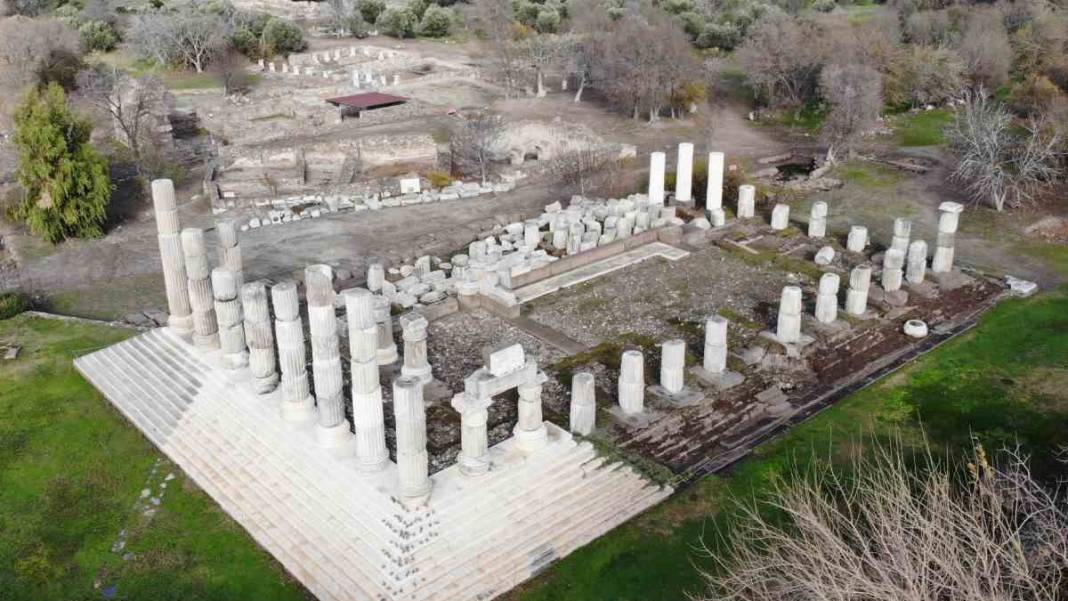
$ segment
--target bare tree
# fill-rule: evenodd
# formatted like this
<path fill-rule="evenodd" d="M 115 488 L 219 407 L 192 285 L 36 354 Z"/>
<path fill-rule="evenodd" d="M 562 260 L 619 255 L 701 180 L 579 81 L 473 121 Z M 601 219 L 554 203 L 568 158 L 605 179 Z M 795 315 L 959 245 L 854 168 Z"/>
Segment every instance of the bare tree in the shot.
<path fill-rule="evenodd" d="M 1063 597 L 1068 558 L 1068 513 L 1063 498 L 1043 488 L 1028 470 L 1025 460 L 1015 453 L 1006 453 L 1003 467 L 993 465 L 980 447 L 963 470 L 950 469 L 929 457 L 918 466 L 909 465 L 898 450 L 882 448 L 872 459 L 859 459 L 847 475 L 826 468 L 799 475 L 794 481 L 779 483 L 765 504 L 746 506 L 740 526 L 730 532 L 729 554 L 720 561 L 721 573 L 707 576 L 711 599 L 730 601 L 935 601 L 1051 601 Z M 764 510 L 775 512 L 781 519 L 769 518 Z"/>
<path fill-rule="evenodd" d="M 23 17 L 0 18 L 0 91 L 0 122 L 7 118 L 16 103 L 21 101 L 25 87 L 39 82 L 42 67 L 58 53 L 81 56 L 81 41 L 76 31 L 57 19 L 31 19 Z"/>
<path fill-rule="evenodd" d="M 764 101 L 771 105 L 782 104 L 801 104 L 814 97 L 817 87 L 818 77 L 824 61 L 824 53 L 820 43 L 824 38 L 820 27 L 812 21 L 779 13 L 770 13 L 750 29 L 748 39 L 737 51 L 739 59 L 751 84 Z"/>
<path fill-rule="evenodd" d="M 531 75 L 535 83 L 536 96 L 540 98 L 546 95 L 544 80 L 546 73 L 555 70 L 559 67 L 564 45 L 560 37 L 552 34 L 544 34 L 531 36 L 515 43 L 516 47 L 515 54 L 519 57 L 524 70 Z"/>
<path fill-rule="evenodd" d="M 970 14 L 961 37 L 959 49 L 970 74 L 973 85 L 994 89 L 1007 81 L 1012 64 L 1013 53 L 1005 26 L 1002 21 L 1000 12 L 996 9 L 984 9 L 974 8 Z"/>
<path fill-rule="evenodd" d="M 213 13 L 203 12 L 194 7 L 187 7 L 178 12 L 170 13 L 159 12 L 143 15 L 134 20 L 130 28 L 129 37 L 135 49 L 144 57 L 161 64 L 179 64 L 194 68 L 198 73 L 203 72 L 213 57 L 225 47 L 227 38 L 226 22 L 222 16 Z"/>
<path fill-rule="evenodd" d="M 565 190 L 572 191 L 584 196 L 600 189 L 613 178 L 618 150 L 604 145 L 598 145 L 587 139 L 577 146 L 566 151 L 551 160 L 550 171 L 556 181 L 560 182 Z"/>
<path fill-rule="evenodd" d="M 491 155 L 494 145 L 503 132 L 503 123 L 500 116 L 484 111 L 480 111 L 461 117 L 462 121 L 451 131 L 450 144 L 451 159 L 453 170 L 462 174 L 478 176 L 483 184 L 487 183 L 492 171 L 492 160 Z"/>
<path fill-rule="evenodd" d="M 472 26 L 485 36 L 491 47 L 492 69 L 505 88 L 506 94 L 511 95 L 517 89 L 520 78 L 521 65 L 516 45 L 515 15 L 511 0 L 476 0 L 471 13 Z"/>
<path fill-rule="evenodd" d="M 119 134 L 120 142 L 126 145 L 139 176 L 146 177 L 147 164 L 151 162 L 149 154 L 155 159 L 159 149 L 159 141 L 155 139 L 154 125 L 160 115 L 156 114 L 164 105 L 163 98 L 165 91 L 163 84 L 157 77 L 150 75 L 132 78 L 112 66 L 100 65 L 80 73 L 77 84 L 83 97 L 106 114 Z"/>
<path fill-rule="evenodd" d="M 881 84 L 881 75 L 872 67 L 860 64 L 832 64 L 824 67 L 820 77 L 820 89 L 822 97 L 830 106 L 830 110 L 824 123 L 822 132 L 831 147 L 828 154 L 833 156 L 839 148 L 851 153 L 858 139 L 875 125 L 883 104 Z"/>

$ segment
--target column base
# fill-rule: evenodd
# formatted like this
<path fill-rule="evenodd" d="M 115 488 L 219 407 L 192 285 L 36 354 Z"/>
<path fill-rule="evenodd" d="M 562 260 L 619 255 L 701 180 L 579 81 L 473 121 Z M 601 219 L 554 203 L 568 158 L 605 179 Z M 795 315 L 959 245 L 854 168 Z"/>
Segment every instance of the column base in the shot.
<path fill-rule="evenodd" d="M 314 400 L 310 395 L 301 401 L 283 401 L 281 405 L 281 411 L 283 419 L 288 422 L 298 424 L 309 423 L 315 420 L 316 416 L 316 410 Z"/>
<path fill-rule="evenodd" d="M 396 362 L 399 357 L 396 345 L 385 349 L 380 348 L 376 351 L 376 361 L 379 366 L 390 365 Z"/>
<path fill-rule="evenodd" d="M 348 420 L 344 420 L 335 426 L 329 427 L 317 426 L 315 434 L 320 447 L 326 449 L 333 455 L 337 457 L 345 457 L 355 455 L 356 451 L 356 442 L 355 437 L 349 428 Z"/>
<path fill-rule="evenodd" d="M 490 467 L 488 455 L 478 458 L 466 458 L 461 455 L 459 462 L 459 470 L 463 475 L 475 477 L 483 475 L 488 472 Z"/>
<path fill-rule="evenodd" d="M 527 453 L 531 453 L 539 450 L 546 446 L 548 438 L 546 425 L 543 422 L 538 429 L 532 430 L 521 430 L 517 424 L 513 431 L 515 447 L 520 450 Z"/>
<path fill-rule="evenodd" d="M 408 491 L 398 494 L 398 498 L 405 507 L 410 510 L 414 510 L 428 505 L 431 489 L 429 480 L 424 491 L 418 492 L 412 491 Z"/>
<path fill-rule="evenodd" d="M 193 330 L 192 315 L 184 316 L 168 315 L 168 327 L 176 334 L 188 342 L 192 340 Z"/>
<path fill-rule="evenodd" d="M 276 389 L 279 381 L 279 376 L 277 373 L 273 373 L 268 376 L 262 377 L 253 377 L 251 383 L 253 389 L 256 393 L 261 395 L 270 393 Z"/>
<path fill-rule="evenodd" d="M 234 370 L 248 367 L 249 361 L 249 357 L 248 352 L 235 353 L 225 354 L 223 358 L 225 366 L 229 369 Z"/>
<path fill-rule="evenodd" d="M 426 366 L 420 367 L 410 367 L 406 365 L 401 368 L 401 375 L 419 379 L 424 385 L 429 384 L 433 379 L 431 366 L 428 363 Z"/>
<path fill-rule="evenodd" d="M 193 343 L 196 348 L 207 351 L 218 350 L 220 347 L 219 337 L 217 333 L 208 335 L 201 335 L 193 333 L 192 338 Z"/>

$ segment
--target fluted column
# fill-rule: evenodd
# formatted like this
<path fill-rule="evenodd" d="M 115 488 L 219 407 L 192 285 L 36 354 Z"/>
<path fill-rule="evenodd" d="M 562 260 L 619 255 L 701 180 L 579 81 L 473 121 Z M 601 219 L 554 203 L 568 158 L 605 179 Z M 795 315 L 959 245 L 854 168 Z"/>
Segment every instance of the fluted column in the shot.
<path fill-rule="evenodd" d="M 239 369 L 248 366 L 248 355 L 245 339 L 242 306 L 239 299 L 235 274 L 221 267 L 212 270 L 211 277 L 215 310 L 219 327 L 220 344 L 223 354 L 224 364 L 230 369 Z"/>
<path fill-rule="evenodd" d="M 274 390 L 279 380 L 275 362 L 274 338 L 272 330 L 266 289 L 262 280 L 245 284 L 241 287 L 240 294 L 244 315 L 244 326 L 245 340 L 249 350 L 249 365 L 252 378 L 252 388 L 259 394 L 265 394 Z"/>
<path fill-rule="evenodd" d="M 188 293 L 192 312 L 194 346 L 202 350 L 214 350 L 219 348 L 219 336 L 210 276 L 210 272 L 202 229 L 186 228 L 181 233 L 181 243 L 186 265 Z"/>
<path fill-rule="evenodd" d="M 847 293 L 845 308 L 850 315 L 859 316 L 863 315 L 867 310 L 867 301 L 870 284 L 872 269 L 869 264 L 863 264 L 854 268 L 850 274 L 850 283 Z"/>
<path fill-rule="evenodd" d="M 824 273 L 819 280 L 817 300 L 815 310 L 815 316 L 817 320 L 822 323 L 832 323 L 837 320 L 838 302 L 838 292 L 840 284 L 840 278 L 838 274 L 832 273 Z"/>
<path fill-rule="evenodd" d="M 707 373 L 716 375 L 721 374 L 726 370 L 728 350 L 727 343 L 728 320 L 718 314 L 709 316 L 706 320 L 705 330 L 703 368 Z"/>
<path fill-rule="evenodd" d="M 376 295 L 374 310 L 375 320 L 377 324 L 378 340 L 377 359 L 378 365 L 389 365 L 395 363 L 398 359 L 397 346 L 393 336 L 392 317 L 390 313 L 390 303 L 386 298 Z"/>
<path fill-rule="evenodd" d="M 856 253 L 862 253 L 867 245 L 868 241 L 868 231 L 866 226 L 855 225 L 850 228 L 847 239 L 847 250 Z"/>
<path fill-rule="evenodd" d="M 644 375 L 644 358 L 642 352 L 637 350 L 628 350 L 623 353 L 621 359 L 620 374 L 618 384 L 618 401 L 624 414 L 631 415 L 641 413 L 644 409 L 645 380 Z"/>
<path fill-rule="evenodd" d="M 312 374 L 317 405 L 320 442 L 327 447 L 341 446 L 349 442 L 351 434 L 344 410 L 343 384 L 337 319 L 334 304 L 336 294 L 333 287 L 333 273 L 329 266 L 320 264 L 308 266 L 305 270 L 305 281 L 312 351 Z"/>
<path fill-rule="evenodd" d="M 488 441 L 487 422 L 490 399 L 480 399 L 471 394 L 464 392 L 454 396 L 451 403 L 452 407 L 460 414 L 461 422 L 461 449 L 458 459 L 458 465 L 461 473 L 468 476 L 478 476 L 484 474 L 489 470 Z M 483 373 L 481 377 L 492 377 L 487 373 Z"/>
<path fill-rule="evenodd" d="M 521 384 L 517 387 L 518 397 L 518 420 L 513 432 L 515 439 L 516 447 L 526 452 L 532 452 L 544 447 L 547 442 L 547 429 L 544 422 L 542 410 L 542 383 L 546 377 L 539 373 L 534 381 Z"/>
<path fill-rule="evenodd" d="M 218 261 L 220 266 L 234 274 L 237 287 L 239 291 L 244 284 L 243 265 L 238 237 L 238 228 L 236 222 L 230 218 L 216 222 L 216 229 L 219 242 L 218 253 Z"/>
<path fill-rule="evenodd" d="M 168 327 L 185 339 L 191 339 L 193 332 L 193 325 L 185 262 L 182 246 L 173 182 L 168 179 L 159 179 L 152 182 L 152 195 L 158 234 L 158 240 L 168 306 Z"/>
<path fill-rule="evenodd" d="M 423 504 L 430 494 L 431 486 L 429 475 L 429 459 L 427 448 L 426 418 L 422 383 L 416 378 L 402 376 L 393 382 L 393 400 L 396 429 L 396 452 L 400 499 L 408 506 Z"/>
<path fill-rule="evenodd" d="M 891 292 L 900 290 L 902 284 L 903 274 L 903 268 L 905 260 L 905 252 L 894 248 L 888 248 L 884 255 L 883 268 L 881 282 L 883 289 L 887 292 Z"/>
<path fill-rule="evenodd" d="M 378 335 L 374 317 L 374 296 L 369 290 L 359 288 L 347 290 L 343 293 L 346 309 L 350 355 L 351 388 L 356 442 L 357 463 L 362 470 L 371 471 L 383 468 L 388 464 L 388 453 L 385 440 L 384 416 L 379 369 L 376 359 Z M 400 425 L 398 421 L 398 437 Z"/>
<path fill-rule="evenodd" d="M 425 317 L 413 312 L 402 315 L 399 319 L 402 329 L 404 345 L 404 358 L 401 374 L 419 379 L 425 385 L 432 380 L 432 370 L 427 358 L 427 329 L 429 324 Z"/>
<path fill-rule="evenodd" d="M 907 262 L 906 279 L 909 283 L 914 285 L 923 283 L 925 279 L 927 260 L 927 243 L 923 240 L 915 240 L 908 246 Z"/>
<path fill-rule="evenodd" d="M 307 366 L 304 331 L 299 311 L 299 300 L 296 283 L 292 281 L 284 281 L 276 284 L 270 289 L 275 313 L 275 330 L 281 374 L 282 401 L 281 405 L 282 415 L 288 422 L 305 422 L 314 421 L 316 412 L 314 400 L 311 394 Z"/>
<path fill-rule="evenodd" d="M 959 223 L 959 216 L 964 208 L 960 203 L 946 201 L 939 205 L 940 215 L 935 250 L 931 265 L 931 272 L 936 273 L 943 273 L 951 271 L 953 267 L 955 248 L 955 236 Z"/>
<path fill-rule="evenodd" d="M 384 266 L 380 263 L 376 262 L 368 265 L 366 278 L 367 282 L 367 289 L 372 292 L 377 292 L 381 290 L 385 281 L 385 273 Z"/>
<path fill-rule="evenodd" d="M 737 212 L 737 217 L 741 219 L 746 219 L 755 217 L 755 186 L 747 184 L 738 187 Z"/>
<path fill-rule="evenodd" d="M 684 384 L 685 354 L 685 341 L 680 339 L 674 339 L 662 343 L 662 350 L 660 380 L 660 384 L 669 394 L 677 394 L 682 391 Z"/>
<path fill-rule="evenodd" d="M 890 248 L 897 250 L 903 254 L 907 252 L 911 231 L 911 221 L 905 218 L 896 218 L 893 225 L 893 234 Z"/>
<path fill-rule="evenodd" d="M 594 431 L 596 415 L 595 382 L 594 375 L 589 372 L 580 372 L 573 375 L 570 406 L 570 432 L 582 435 L 588 435 Z"/>
<path fill-rule="evenodd" d="M 802 291 L 799 286 L 785 286 L 782 290 L 778 314 L 776 336 L 781 343 L 795 343 L 800 341 L 801 335 Z"/>
<path fill-rule="evenodd" d="M 812 206 L 810 210 L 810 217 L 807 234 L 811 238 L 823 238 L 826 234 L 827 217 L 829 212 L 827 203 L 823 201 L 816 201 Z"/>

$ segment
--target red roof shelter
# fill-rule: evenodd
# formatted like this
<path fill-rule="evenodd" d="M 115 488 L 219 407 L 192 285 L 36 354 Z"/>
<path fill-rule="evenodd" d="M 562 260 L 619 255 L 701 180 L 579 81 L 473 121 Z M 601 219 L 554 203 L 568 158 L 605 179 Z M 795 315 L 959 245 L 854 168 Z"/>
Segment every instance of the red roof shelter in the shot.
<path fill-rule="evenodd" d="M 337 107 L 342 118 L 348 113 L 355 112 L 356 118 L 363 110 L 371 110 L 404 104 L 409 100 L 408 98 L 379 92 L 370 92 L 346 96 L 326 99 L 327 102 Z"/>

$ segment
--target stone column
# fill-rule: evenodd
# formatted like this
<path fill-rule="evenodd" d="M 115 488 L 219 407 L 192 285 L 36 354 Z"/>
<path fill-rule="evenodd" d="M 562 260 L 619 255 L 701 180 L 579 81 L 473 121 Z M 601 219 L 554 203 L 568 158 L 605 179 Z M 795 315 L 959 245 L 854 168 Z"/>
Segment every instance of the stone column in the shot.
<path fill-rule="evenodd" d="M 588 435 L 592 432 L 595 426 L 596 411 L 595 388 L 595 382 L 593 374 L 589 372 L 581 372 L 574 374 L 572 380 L 572 385 L 570 407 L 570 431 L 575 434 Z"/>
<path fill-rule="evenodd" d="M 923 240 L 915 240 L 909 244 L 907 258 L 907 264 L 906 279 L 909 283 L 914 285 L 923 283 L 925 279 L 927 256 L 927 243 Z"/>
<path fill-rule="evenodd" d="M 802 299 L 802 289 L 798 286 L 785 286 L 782 291 L 778 313 L 776 334 L 779 341 L 783 343 L 796 343 L 800 341 L 801 329 Z"/>
<path fill-rule="evenodd" d="M 665 177 L 666 155 L 662 152 L 654 152 L 650 154 L 650 167 L 648 193 L 649 201 L 655 204 L 664 204 L 664 193 Z"/>
<path fill-rule="evenodd" d="M 694 147 L 692 143 L 685 142 L 678 145 L 675 198 L 676 202 L 683 203 L 692 203 L 692 176 Z"/>
<path fill-rule="evenodd" d="M 240 291 L 241 302 L 244 312 L 244 326 L 245 338 L 249 351 L 249 362 L 253 390 L 259 394 L 265 394 L 274 390 L 279 380 L 275 362 L 274 338 L 272 330 L 266 288 L 262 281 L 244 284 Z"/>
<path fill-rule="evenodd" d="M 811 238 L 823 238 L 826 234 L 827 217 L 829 212 L 827 203 L 823 201 L 816 201 L 811 207 L 809 224 L 808 225 L 808 236 Z"/>
<path fill-rule="evenodd" d="M 685 354 L 685 341 L 680 339 L 674 339 L 662 343 L 662 352 L 660 376 L 660 384 L 669 394 L 678 394 L 683 390 L 684 384 Z"/>
<path fill-rule="evenodd" d="M 429 324 L 425 317 L 413 312 L 402 315 L 399 319 L 403 334 L 404 348 L 404 359 L 401 371 L 402 375 L 417 378 L 425 385 L 433 379 L 432 372 L 427 356 L 427 329 Z"/>
<path fill-rule="evenodd" d="M 377 362 L 378 329 L 374 319 L 375 296 L 368 290 L 358 288 L 347 290 L 343 293 L 348 331 L 350 358 L 351 392 L 358 468 L 364 471 L 372 471 L 384 468 L 388 462 L 388 451 L 386 446 L 383 407 L 379 370 Z M 400 423 L 398 418 L 398 467 L 400 467 Z M 419 400 L 421 406 L 422 396 L 420 391 Z M 395 410 L 397 400 L 394 396 Z"/>
<path fill-rule="evenodd" d="M 955 247 L 955 236 L 959 223 L 959 214 L 965 209 L 961 204 L 953 202 L 944 202 L 939 205 L 940 216 L 935 250 L 931 265 L 931 271 L 935 273 L 943 273 L 951 271 L 953 267 Z"/>
<path fill-rule="evenodd" d="M 739 186 L 738 195 L 737 218 L 746 219 L 755 217 L 755 188 L 753 185 L 746 184 Z"/>
<path fill-rule="evenodd" d="M 539 224 L 535 221 L 528 221 L 524 223 L 524 228 L 523 232 L 524 236 L 524 244 L 532 249 L 532 250 L 537 248 L 541 240 L 541 234 Z"/>
<path fill-rule="evenodd" d="M 618 400 L 623 414 L 630 415 L 641 413 L 644 409 L 645 382 L 644 377 L 644 358 L 642 352 L 637 350 L 628 350 L 623 353 L 621 359 L 620 374 L 618 384 Z"/>
<path fill-rule="evenodd" d="M 224 363 L 228 369 L 239 369 L 248 366 L 248 355 L 245 340 L 242 307 L 238 297 L 238 289 L 235 274 L 219 266 L 211 272 L 211 279 L 214 298 L 214 306 L 219 327 L 219 334 Z"/>
<path fill-rule="evenodd" d="M 845 305 L 845 309 L 848 314 L 856 316 L 862 316 L 867 310 L 867 300 L 872 271 L 871 265 L 865 263 L 854 268 L 850 274 L 850 281 Z"/>
<path fill-rule="evenodd" d="M 856 253 L 862 253 L 866 247 L 868 242 L 868 231 L 865 226 L 855 225 L 850 228 L 847 240 L 847 250 Z"/>
<path fill-rule="evenodd" d="M 416 506 L 425 502 L 430 494 L 431 486 L 429 475 L 429 458 L 427 450 L 427 437 L 426 418 L 422 383 L 416 378 L 402 376 L 393 381 L 393 399 L 396 428 L 396 453 L 399 487 L 398 497 L 408 506 Z M 381 414 L 381 403 L 378 410 Z"/>
<path fill-rule="evenodd" d="M 890 248 L 900 251 L 903 254 L 907 252 L 911 230 L 911 221 L 904 218 L 896 218 L 893 227 L 893 234 Z"/>
<path fill-rule="evenodd" d="M 338 325 L 334 304 L 336 295 L 333 285 L 333 270 L 327 265 L 318 264 L 305 267 L 305 283 L 309 318 L 312 353 L 312 374 L 318 411 L 318 435 L 321 445 L 330 448 L 344 446 L 351 441 L 352 436 L 344 411 L 343 383 L 339 344 Z"/>
<path fill-rule="evenodd" d="M 727 344 L 728 320 L 720 315 L 713 315 L 706 318 L 705 331 L 703 368 L 708 374 L 719 375 L 726 371 L 728 350 Z"/>
<path fill-rule="evenodd" d="M 384 266 L 380 263 L 376 262 L 368 265 L 366 279 L 367 289 L 372 292 L 375 293 L 379 292 L 382 288 L 385 281 L 385 271 Z"/>
<path fill-rule="evenodd" d="M 881 282 L 883 289 L 887 292 L 891 292 L 900 290 L 903 276 L 903 268 L 905 260 L 905 256 L 904 252 L 893 248 L 888 248 L 884 255 L 883 268 Z"/>
<path fill-rule="evenodd" d="M 244 285 L 242 257 L 238 239 L 238 228 L 236 222 L 231 219 L 217 221 L 216 228 L 219 241 L 218 256 L 219 265 L 233 274 L 238 290 Z"/>
<path fill-rule="evenodd" d="M 724 173 L 725 155 L 721 152 L 710 152 L 708 156 L 707 182 L 706 193 L 706 207 L 710 214 L 709 219 L 715 224 L 713 213 L 717 213 L 722 214 L 722 193 Z"/>
<path fill-rule="evenodd" d="M 789 215 L 790 209 L 789 205 L 779 203 L 773 209 L 771 217 L 770 225 L 772 229 L 778 231 L 785 230 L 789 225 Z"/>
<path fill-rule="evenodd" d="M 282 411 L 283 418 L 292 422 L 309 422 L 314 420 L 316 411 L 313 398 L 311 394 L 307 370 L 305 342 L 303 326 L 299 311 L 299 300 L 296 283 L 292 281 L 283 281 L 274 285 L 271 290 L 272 301 L 275 313 L 275 332 L 277 341 L 279 363 L 281 371 Z"/>
<path fill-rule="evenodd" d="M 192 312 L 194 345 L 201 350 L 213 350 L 219 348 L 219 335 L 210 278 L 210 273 L 202 229 L 186 228 L 181 233 L 181 243 L 186 265 L 188 293 Z"/>
<path fill-rule="evenodd" d="M 819 280 L 817 300 L 815 310 L 815 317 L 821 323 L 832 323 L 837 320 L 838 304 L 838 292 L 840 284 L 840 278 L 838 274 L 832 273 L 824 273 Z"/>
<path fill-rule="evenodd" d="M 533 381 L 521 384 L 517 388 L 519 398 L 518 407 L 518 420 L 513 432 L 517 448 L 526 452 L 532 452 L 544 447 L 547 443 L 547 429 L 544 422 L 542 410 L 542 382 L 545 376 L 539 373 L 537 378 Z"/>
<path fill-rule="evenodd" d="M 399 358 L 396 344 L 393 335 L 392 317 L 390 313 L 390 304 L 387 298 L 376 296 L 375 301 L 374 314 L 378 329 L 378 344 L 377 359 L 379 366 L 394 364 Z"/>
<path fill-rule="evenodd" d="M 489 469 L 487 422 L 490 399 L 479 399 L 472 395 L 465 392 L 454 396 L 451 403 L 453 408 L 461 415 L 461 450 L 458 459 L 459 470 L 463 474 L 469 476 L 478 476 L 486 473 Z M 488 372 L 482 372 L 479 377 L 493 378 Z"/>
<path fill-rule="evenodd" d="M 157 226 L 159 246 L 169 313 L 168 326 L 182 338 L 191 339 L 193 332 L 193 322 L 190 303 L 185 260 L 182 248 L 173 182 L 168 179 L 157 179 L 152 182 L 152 195 Z"/>

